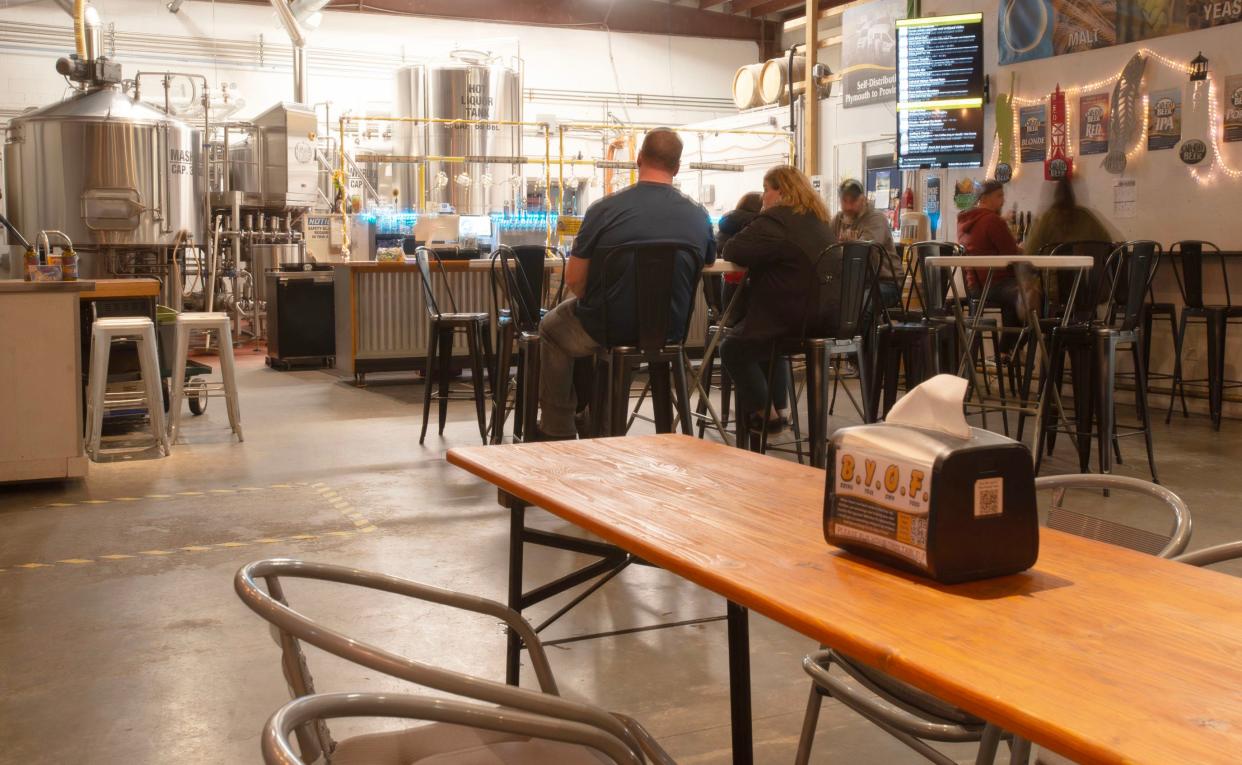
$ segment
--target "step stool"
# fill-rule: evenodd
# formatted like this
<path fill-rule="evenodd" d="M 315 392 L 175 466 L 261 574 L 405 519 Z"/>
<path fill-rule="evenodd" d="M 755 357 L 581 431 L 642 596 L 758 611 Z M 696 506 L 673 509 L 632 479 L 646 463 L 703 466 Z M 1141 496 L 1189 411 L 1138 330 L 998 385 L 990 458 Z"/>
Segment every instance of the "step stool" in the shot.
<path fill-rule="evenodd" d="M 222 381 L 205 383 L 194 390 L 198 394 L 218 397 L 222 395 L 226 400 L 230 425 L 239 442 L 244 441 L 240 420 L 240 413 L 235 378 L 235 370 L 230 319 L 226 313 L 214 312 L 180 313 L 176 319 L 176 350 L 171 372 L 172 392 L 170 404 L 170 436 L 172 443 L 176 442 L 182 414 L 190 331 L 216 332 L 219 352 Z"/>
<path fill-rule="evenodd" d="M 87 436 L 85 450 L 95 460 L 100 455 L 104 410 L 146 406 L 153 436 L 166 457 L 170 452 L 170 442 L 165 430 L 162 388 L 153 321 L 147 317 L 117 317 L 95 319 L 92 330 L 87 398 Z M 116 341 L 131 341 L 136 343 L 143 389 L 138 391 L 108 393 L 107 388 L 108 370 L 111 346 Z"/>

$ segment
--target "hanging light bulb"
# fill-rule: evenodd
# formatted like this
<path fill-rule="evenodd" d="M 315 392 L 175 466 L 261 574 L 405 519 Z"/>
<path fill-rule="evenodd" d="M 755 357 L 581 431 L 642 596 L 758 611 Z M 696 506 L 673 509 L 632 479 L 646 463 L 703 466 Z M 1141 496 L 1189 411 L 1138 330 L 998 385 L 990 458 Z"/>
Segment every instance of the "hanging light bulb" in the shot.
<path fill-rule="evenodd" d="M 463 171 L 454 178 L 455 182 L 460 186 L 467 189 L 472 183 L 472 178 L 467 172 Z"/>
<path fill-rule="evenodd" d="M 443 189 L 448 186 L 449 180 L 447 174 L 443 171 L 439 171 L 436 176 L 435 184 L 437 189 Z"/>
<path fill-rule="evenodd" d="M 485 189 L 490 189 L 493 185 L 494 181 L 492 176 L 488 173 L 483 173 L 480 178 L 480 182 Z"/>

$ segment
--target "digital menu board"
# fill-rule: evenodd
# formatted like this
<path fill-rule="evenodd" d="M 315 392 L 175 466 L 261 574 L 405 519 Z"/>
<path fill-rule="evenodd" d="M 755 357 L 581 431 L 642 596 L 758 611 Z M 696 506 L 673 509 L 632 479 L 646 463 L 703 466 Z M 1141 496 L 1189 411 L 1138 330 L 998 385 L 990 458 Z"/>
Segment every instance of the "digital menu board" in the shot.
<path fill-rule="evenodd" d="M 983 165 L 984 123 L 983 14 L 962 14 L 949 16 L 900 20 L 896 22 L 897 40 L 897 78 L 898 157 L 900 169 L 978 167 Z"/>

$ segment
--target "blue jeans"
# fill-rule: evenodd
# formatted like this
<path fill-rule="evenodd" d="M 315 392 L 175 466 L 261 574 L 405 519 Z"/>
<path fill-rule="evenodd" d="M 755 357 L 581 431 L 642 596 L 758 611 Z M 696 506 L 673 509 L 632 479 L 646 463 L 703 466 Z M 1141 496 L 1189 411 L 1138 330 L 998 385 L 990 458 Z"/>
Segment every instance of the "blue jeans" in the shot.
<path fill-rule="evenodd" d="M 737 407 L 739 417 L 762 412 L 768 397 L 768 369 L 774 344 L 774 340 L 749 340 L 737 337 L 725 337 L 720 346 L 720 358 L 732 380 L 738 403 Z M 785 409 L 788 405 L 788 394 L 789 382 L 787 366 L 779 357 L 772 378 L 772 405 L 778 409 Z"/>

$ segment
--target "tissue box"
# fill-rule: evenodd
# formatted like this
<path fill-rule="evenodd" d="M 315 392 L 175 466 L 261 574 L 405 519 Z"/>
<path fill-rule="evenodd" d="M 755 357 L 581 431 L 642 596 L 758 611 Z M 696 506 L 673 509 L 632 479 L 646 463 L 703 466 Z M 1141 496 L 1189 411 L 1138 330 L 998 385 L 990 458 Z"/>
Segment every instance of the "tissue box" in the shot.
<path fill-rule="evenodd" d="M 861 556 L 947 584 L 1014 574 L 1032 566 L 1037 560 L 1039 535 L 1033 465 L 1030 453 L 1022 444 L 988 431 L 972 428 L 966 439 L 927 428 L 890 424 L 856 426 L 838 430 L 830 441 L 823 531 L 828 542 Z"/>

